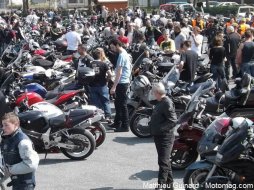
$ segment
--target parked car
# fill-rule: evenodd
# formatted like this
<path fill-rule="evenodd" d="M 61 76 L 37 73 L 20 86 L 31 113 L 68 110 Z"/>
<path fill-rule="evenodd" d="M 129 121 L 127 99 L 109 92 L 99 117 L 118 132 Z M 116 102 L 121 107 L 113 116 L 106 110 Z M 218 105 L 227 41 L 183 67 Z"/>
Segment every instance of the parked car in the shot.
<path fill-rule="evenodd" d="M 197 12 L 197 11 L 193 6 L 192 4 L 181 2 L 171 2 L 173 3 L 169 3 L 160 5 L 160 10 L 165 10 L 167 12 L 171 13 L 175 11 L 175 10 L 179 10 L 180 8 L 181 12 Z"/>
<path fill-rule="evenodd" d="M 245 17 L 246 15 L 246 13 L 250 13 L 254 14 L 254 6 L 239 6 L 237 13 L 237 17 Z"/>
<path fill-rule="evenodd" d="M 217 7 L 224 6 L 239 6 L 239 4 L 235 2 L 221 2 L 217 4 Z"/>
<path fill-rule="evenodd" d="M 220 3 L 217 1 L 209 1 L 209 5 L 210 7 L 214 7 L 218 5 Z M 203 2 L 203 7 L 206 7 L 206 2 Z"/>

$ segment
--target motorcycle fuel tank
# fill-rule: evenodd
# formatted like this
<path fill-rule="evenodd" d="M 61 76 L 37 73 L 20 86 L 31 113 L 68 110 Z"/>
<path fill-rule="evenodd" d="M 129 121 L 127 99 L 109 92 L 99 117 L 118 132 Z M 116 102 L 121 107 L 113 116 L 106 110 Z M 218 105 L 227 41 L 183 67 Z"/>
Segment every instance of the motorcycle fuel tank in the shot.
<path fill-rule="evenodd" d="M 23 112 L 18 114 L 20 121 L 20 126 L 25 129 L 30 131 L 34 131 L 39 133 L 43 133 L 46 132 L 47 128 L 47 123 L 46 119 L 40 111 L 28 110 L 30 111 Z"/>
<path fill-rule="evenodd" d="M 47 91 L 44 87 L 37 83 L 30 83 L 32 84 L 28 84 L 23 88 L 29 92 L 35 92 L 40 95 L 40 96 L 45 97 L 45 96 L 47 92 Z"/>
<path fill-rule="evenodd" d="M 30 106 L 36 103 L 44 101 L 42 97 L 38 94 L 34 92 L 27 92 L 29 93 L 24 93 L 19 96 L 18 97 L 16 100 L 16 106 L 20 106 L 23 101 L 27 98 L 28 100 L 28 105 Z"/>

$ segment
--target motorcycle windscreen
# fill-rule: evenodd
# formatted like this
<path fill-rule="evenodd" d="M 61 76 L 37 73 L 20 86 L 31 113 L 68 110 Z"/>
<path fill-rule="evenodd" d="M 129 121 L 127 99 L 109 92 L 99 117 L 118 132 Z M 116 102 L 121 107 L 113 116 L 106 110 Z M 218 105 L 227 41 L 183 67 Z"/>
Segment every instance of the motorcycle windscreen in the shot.
<path fill-rule="evenodd" d="M 222 117 L 224 118 L 220 118 L 213 121 L 204 132 L 204 133 L 198 144 L 197 149 L 197 150 L 199 153 L 200 154 L 205 154 L 209 153 L 214 152 L 215 147 L 217 147 L 223 139 L 225 134 L 227 131 L 228 130 L 231 118 L 227 117 Z"/>
<path fill-rule="evenodd" d="M 229 136 L 225 139 L 223 143 L 218 150 L 218 152 L 216 158 L 216 162 L 218 165 L 222 165 L 229 162 L 237 159 L 241 153 L 245 150 L 245 146 L 243 144 L 245 140 L 248 136 L 248 123 L 246 122 L 244 122 L 241 127 L 238 128 L 233 130 Z"/>

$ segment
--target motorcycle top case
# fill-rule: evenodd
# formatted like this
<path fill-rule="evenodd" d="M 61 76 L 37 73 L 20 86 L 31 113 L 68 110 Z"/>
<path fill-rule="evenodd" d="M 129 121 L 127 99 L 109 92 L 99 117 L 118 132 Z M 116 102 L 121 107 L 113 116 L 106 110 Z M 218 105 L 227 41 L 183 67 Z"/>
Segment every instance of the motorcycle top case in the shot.
<path fill-rule="evenodd" d="M 86 65 L 79 65 L 78 68 L 77 76 L 78 82 L 79 84 L 84 85 L 88 84 L 93 80 L 95 76 L 95 72 L 94 70 L 90 68 L 85 66 Z"/>
<path fill-rule="evenodd" d="M 23 128 L 30 131 L 34 131 L 39 133 L 43 133 L 46 132 L 47 128 L 47 121 L 43 114 L 39 111 L 35 111 L 31 110 L 33 111 L 28 111 L 20 113 L 19 112 L 20 126 Z"/>

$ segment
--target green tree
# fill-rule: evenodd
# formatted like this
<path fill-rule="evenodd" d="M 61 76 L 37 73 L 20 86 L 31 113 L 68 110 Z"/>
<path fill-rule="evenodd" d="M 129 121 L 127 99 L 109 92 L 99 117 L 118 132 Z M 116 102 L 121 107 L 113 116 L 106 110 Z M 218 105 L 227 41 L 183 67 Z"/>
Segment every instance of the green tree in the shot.
<path fill-rule="evenodd" d="M 29 0 L 23 0 L 23 14 L 26 15 L 28 14 L 29 4 Z"/>

